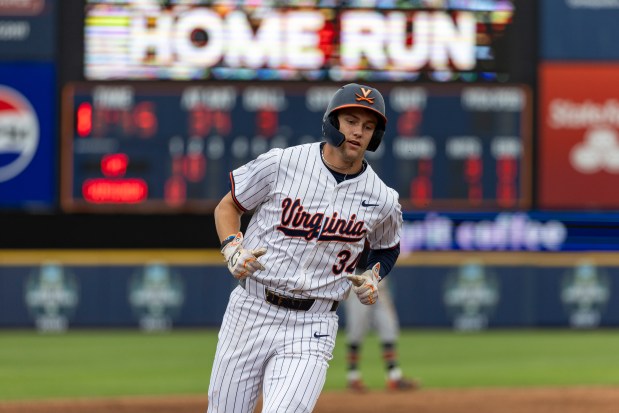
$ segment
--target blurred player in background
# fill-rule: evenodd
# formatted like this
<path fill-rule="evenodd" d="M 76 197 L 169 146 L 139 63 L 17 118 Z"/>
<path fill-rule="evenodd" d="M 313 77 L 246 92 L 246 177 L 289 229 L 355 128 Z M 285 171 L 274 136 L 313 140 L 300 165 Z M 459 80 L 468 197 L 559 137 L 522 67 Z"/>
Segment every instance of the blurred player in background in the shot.
<path fill-rule="evenodd" d="M 325 141 L 271 150 L 230 173 L 231 190 L 216 207 L 214 217 L 223 255 L 229 270 L 240 283 L 231 294 L 221 327 L 208 392 L 208 412 L 253 413 L 261 390 L 263 398 L 263 412 L 312 412 L 324 385 L 338 330 L 337 307 L 352 291 L 364 305 L 375 305 L 379 297 L 378 282 L 389 273 L 398 258 L 402 216 L 398 193 L 383 182 L 364 159 L 365 151 L 375 151 L 381 143 L 387 122 L 384 100 L 380 92 L 372 87 L 352 83 L 339 88 L 331 99 L 321 123 Z M 353 274 L 367 240 L 371 249 L 367 268 L 359 274 Z M 255 210 L 244 235 L 240 230 L 242 213 Z"/>
<path fill-rule="evenodd" d="M 382 357 L 385 364 L 386 374 L 386 387 L 390 390 L 415 390 L 420 386 L 418 381 L 404 378 L 398 363 L 396 345 L 399 334 L 399 321 L 389 288 L 387 279 L 380 281 L 379 288 L 380 299 L 374 306 L 363 306 L 356 297 L 352 295 L 345 301 L 347 346 L 347 361 L 348 365 L 347 380 L 347 385 L 350 390 L 361 393 L 369 391 L 362 379 L 361 371 L 359 367 L 362 343 L 371 327 L 377 332 L 381 343 Z M 358 262 L 356 273 L 362 272 L 367 264 L 369 250 L 366 246 Z"/>

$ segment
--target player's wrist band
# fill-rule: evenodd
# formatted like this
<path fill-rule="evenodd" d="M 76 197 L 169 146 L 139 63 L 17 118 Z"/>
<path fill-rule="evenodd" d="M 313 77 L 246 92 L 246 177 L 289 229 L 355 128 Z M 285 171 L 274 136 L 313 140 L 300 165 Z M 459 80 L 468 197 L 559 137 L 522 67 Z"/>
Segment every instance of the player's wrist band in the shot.
<path fill-rule="evenodd" d="M 236 238 L 236 234 L 233 234 L 224 239 L 221 243 L 221 245 L 220 249 L 222 249 L 222 251 L 224 247 L 231 242 Z"/>

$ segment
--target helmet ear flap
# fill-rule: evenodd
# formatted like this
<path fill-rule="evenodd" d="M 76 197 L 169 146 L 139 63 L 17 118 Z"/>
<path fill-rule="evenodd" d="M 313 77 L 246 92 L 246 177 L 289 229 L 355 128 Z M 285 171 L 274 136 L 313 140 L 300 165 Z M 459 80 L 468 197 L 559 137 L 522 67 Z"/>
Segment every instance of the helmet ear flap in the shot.
<path fill-rule="evenodd" d="M 330 114 L 323 117 L 322 132 L 323 136 L 328 142 L 334 146 L 338 147 L 344 142 L 345 138 L 343 134 L 339 130 L 339 122 L 336 114 Z"/>
<path fill-rule="evenodd" d="M 339 120 L 337 116 L 337 112 L 334 112 L 330 114 L 329 113 L 328 118 L 329 122 L 337 129 L 339 130 Z"/>
<path fill-rule="evenodd" d="M 385 133 L 385 129 L 376 129 L 368 145 L 367 150 L 371 152 L 375 152 L 379 146 Z"/>

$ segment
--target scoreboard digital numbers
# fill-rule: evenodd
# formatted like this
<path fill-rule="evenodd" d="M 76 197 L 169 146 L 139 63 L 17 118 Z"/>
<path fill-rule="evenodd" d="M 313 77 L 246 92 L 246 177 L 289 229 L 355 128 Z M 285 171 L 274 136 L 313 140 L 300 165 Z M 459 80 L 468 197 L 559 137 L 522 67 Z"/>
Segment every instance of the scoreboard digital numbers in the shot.
<path fill-rule="evenodd" d="M 116 212 L 139 213 L 210 212 L 229 189 L 229 171 L 273 148 L 320 141 L 322 117 L 329 101 L 339 85 L 332 83 L 300 83 L 178 82 L 126 83 L 83 82 L 67 84 L 63 91 L 61 202 L 65 212 Z M 398 191 L 404 210 L 451 210 L 466 211 L 527 209 L 530 205 L 531 133 L 531 94 L 528 87 L 520 85 L 413 85 L 386 83 L 373 85 L 383 92 L 387 106 L 387 133 L 378 151 L 366 154 L 368 161 L 386 183 Z"/>

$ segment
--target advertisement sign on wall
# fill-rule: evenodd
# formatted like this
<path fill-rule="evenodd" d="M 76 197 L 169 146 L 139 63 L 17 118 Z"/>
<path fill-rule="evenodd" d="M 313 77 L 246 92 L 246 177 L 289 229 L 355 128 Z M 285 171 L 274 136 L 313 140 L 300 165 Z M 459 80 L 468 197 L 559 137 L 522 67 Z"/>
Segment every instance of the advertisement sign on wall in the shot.
<path fill-rule="evenodd" d="M 390 285 L 401 324 L 405 327 L 439 327 L 467 331 L 511 327 L 566 327 L 584 329 L 619 326 L 619 285 L 616 281 L 619 271 L 619 266 L 604 264 L 591 257 L 575 260 L 565 255 L 552 265 L 537 264 L 534 260 L 499 264 L 486 262 L 483 258 L 464 259 L 459 262 L 396 266 L 389 275 Z M 58 333 L 77 328 L 105 327 L 110 328 L 128 327 L 151 332 L 177 328 L 216 327 L 220 325 L 231 292 L 238 284 L 223 265 L 179 265 L 160 262 L 126 265 L 75 265 L 54 261 L 47 261 L 38 265 L 0 266 L 0 328 L 35 328 L 41 331 Z M 338 310 L 342 323 L 346 324 L 346 312 Z"/>
<path fill-rule="evenodd" d="M 56 0 L 22 0 L 18 1 L 0 1 L 0 59 L 23 60 L 52 60 L 55 50 L 56 6 Z"/>
<path fill-rule="evenodd" d="M 438 212 L 404 211 L 404 223 L 400 245 L 402 254 L 420 251 L 619 251 L 619 214 L 615 212 L 602 213 L 598 212 L 558 212 L 554 211 L 506 212 Z"/>
<path fill-rule="evenodd" d="M 616 46 L 616 40 L 619 36 L 619 26 L 615 23 L 619 17 L 619 1 L 611 0 L 541 0 L 540 5 L 541 10 L 540 15 L 541 54 L 544 59 L 553 60 L 612 60 L 619 59 L 619 50 Z"/>
<path fill-rule="evenodd" d="M 147 262 L 136 265 L 70 265 L 57 260 L 47 260 L 39 265 L 0 267 L 0 327 L 32 327 L 45 332 L 62 332 L 78 327 L 134 327 L 146 332 L 163 331 L 178 327 L 211 327 L 220 325 L 230 293 L 238 284 L 224 266 L 170 265 L 164 262 Z"/>
<path fill-rule="evenodd" d="M 55 150 L 53 140 L 55 120 L 54 101 L 55 85 L 53 64 L 25 64 L 0 64 L 0 207 L 21 207 L 42 208 L 51 207 L 54 197 L 55 176 L 54 167 Z"/>
<path fill-rule="evenodd" d="M 619 192 L 616 187 L 619 182 L 619 100 L 616 92 L 619 85 L 619 64 L 547 64 L 540 68 L 540 134 L 538 163 L 539 179 L 539 207 L 553 209 L 561 208 L 576 209 L 615 209 L 619 207 Z"/>

